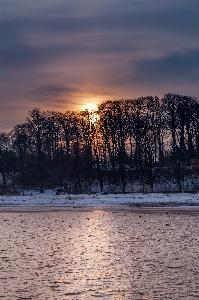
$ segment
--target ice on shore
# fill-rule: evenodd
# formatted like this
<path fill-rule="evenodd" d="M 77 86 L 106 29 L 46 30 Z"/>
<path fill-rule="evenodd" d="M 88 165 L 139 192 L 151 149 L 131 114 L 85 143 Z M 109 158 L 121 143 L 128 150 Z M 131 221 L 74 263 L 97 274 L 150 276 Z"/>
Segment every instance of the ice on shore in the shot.
<path fill-rule="evenodd" d="M 25 192 L 25 196 L 0 196 L 0 206 L 114 206 L 127 205 L 156 206 L 161 206 L 168 205 L 166 206 L 184 205 L 199 206 L 199 194 L 185 193 L 172 193 L 170 194 L 156 193 L 140 194 L 142 193 L 120 194 L 89 194 L 80 194 L 76 195 L 72 194 L 64 194 L 56 195 L 56 192 L 48 190 L 44 193 L 41 193 L 34 191 Z"/>

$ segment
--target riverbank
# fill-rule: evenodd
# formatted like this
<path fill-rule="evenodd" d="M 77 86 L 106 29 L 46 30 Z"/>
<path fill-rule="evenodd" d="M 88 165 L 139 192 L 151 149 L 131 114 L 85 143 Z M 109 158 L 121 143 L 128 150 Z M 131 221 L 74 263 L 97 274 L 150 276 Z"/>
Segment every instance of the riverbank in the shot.
<path fill-rule="evenodd" d="M 24 196 L 0 196 L 0 207 L 13 206 L 36 206 L 71 207 L 99 207 L 120 206 L 133 207 L 137 208 L 148 207 L 176 207 L 178 206 L 183 207 L 188 206 L 195 207 L 199 206 L 199 193 L 191 194 L 193 193 L 173 193 L 169 194 L 157 193 L 153 193 L 143 194 L 139 193 L 119 194 L 76 194 L 64 194 L 57 195 L 55 191 L 47 191 L 44 193 L 40 193 L 33 191 L 27 191 Z"/>
<path fill-rule="evenodd" d="M 190 206 L 186 205 L 188 206 L 177 206 L 173 207 L 169 206 L 163 207 L 147 207 L 125 206 L 95 206 L 97 207 L 91 206 L 72 206 L 74 207 L 68 206 L 0 206 L 0 213 L 12 213 L 17 212 L 21 213 L 38 212 L 73 212 L 96 212 L 94 211 L 114 212 L 119 213 L 117 212 L 136 213 L 179 213 L 186 213 L 199 214 L 199 206 Z"/>

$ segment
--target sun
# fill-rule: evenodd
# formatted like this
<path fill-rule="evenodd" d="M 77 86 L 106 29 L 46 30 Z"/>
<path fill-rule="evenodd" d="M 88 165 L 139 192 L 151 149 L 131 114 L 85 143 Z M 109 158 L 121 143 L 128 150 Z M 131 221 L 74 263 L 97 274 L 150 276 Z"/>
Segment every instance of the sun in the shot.
<path fill-rule="evenodd" d="M 83 105 L 82 106 L 82 110 L 95 111 L 97 110 L 97 104 L 93 102 L 89 102 Z"/>

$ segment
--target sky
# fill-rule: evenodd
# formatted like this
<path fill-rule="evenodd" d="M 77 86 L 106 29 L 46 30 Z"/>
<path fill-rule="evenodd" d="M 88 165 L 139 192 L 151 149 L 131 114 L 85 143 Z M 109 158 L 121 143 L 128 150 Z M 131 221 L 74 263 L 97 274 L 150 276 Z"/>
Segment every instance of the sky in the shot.
<path fill-rule="evenodd" d="M 29 111 L 36 107 L 45 110 L 51 110 L 63 112 L 70 110 L 81 110 L 109 99 L 135 98 L 149 95 L 162 97 L 166 93 L 177 93 L 192 96 L 199 98 L 199 0 L 59 0 L 0 0 L 0 131 L 10 131 L 16 124 L 23 123 Z"/>

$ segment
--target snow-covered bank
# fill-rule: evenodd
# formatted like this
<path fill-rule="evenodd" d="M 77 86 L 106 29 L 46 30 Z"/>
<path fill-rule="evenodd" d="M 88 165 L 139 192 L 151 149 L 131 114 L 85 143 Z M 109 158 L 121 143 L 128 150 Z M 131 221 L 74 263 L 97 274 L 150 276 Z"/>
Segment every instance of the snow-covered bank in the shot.
<path fill-rule="evenodd" d="M 149 206 L 190 206 L 199 206 L 199 194 L 194 194 L 188 193 L 184 194 L 180 193 L 176 194 L 176 193 L 171 194 L 155 193 L 143 194 L 139 193 L 125 194 L 109 194 L 105 195 L 101 194 L 90 194 L 92 195 L 84 194 L 76 195 L 70 194 L 62 195 L 58 195 L 53 191 L 47 191 L 41 194 L 32 190 L 31 192 L 25 194 L 25 196 L 0 196 L 0 206 L 117 206 L 126 205 Z"/>

